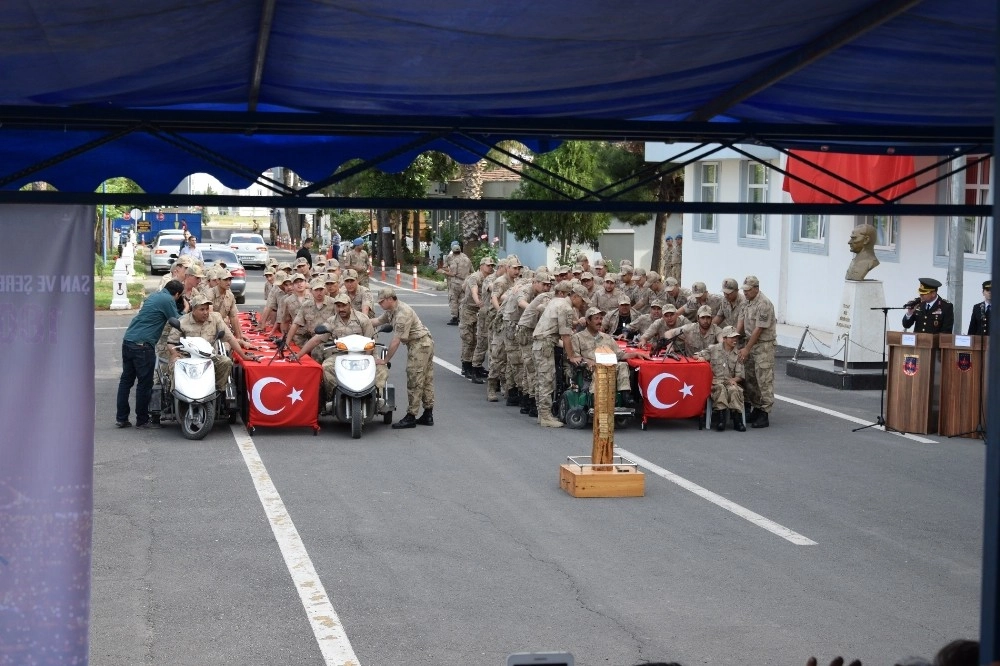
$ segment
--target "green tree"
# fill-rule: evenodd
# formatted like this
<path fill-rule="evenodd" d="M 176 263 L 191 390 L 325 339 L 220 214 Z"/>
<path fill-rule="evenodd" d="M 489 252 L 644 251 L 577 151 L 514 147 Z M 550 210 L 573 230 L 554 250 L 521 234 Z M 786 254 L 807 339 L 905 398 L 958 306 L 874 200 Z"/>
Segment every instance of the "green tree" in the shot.
<path fill-rule="evenodd" d="M 102 239 L 105 215 L 108 222 L 107 245 L 105 249 L 109 250 L 117 245 L 117 239 L 113 238 L 110 228 L 113 220 L 123 217 L 125 213 L 135 207 L 127 204 L 118 205 L 97 205 L 94 228 L 95 246 L 99 248 Z M 122 177 L 110 178 L 95 189 L 95 193 L 120 194 L 140 194 L 145 192 L 131 179 Z"/>
<path fill-rule="evenodd" d="M 335 210 L 329 211 L 329 224 L 330 230 L 337 229 L 343 239 L 349 241 L 367 234 L 370 227 L 370 220 L 368 212 L 353 210 Z"/>
<path fill-rule="evenodd" d="M 569 246 L 573 244 L 593 244 L 610 224 L 611 216 L 606 213 L 552 212 L 510 212 L 505 215 L 508 230 L 520 241 L 538 240 L 548 245 L 558 243 L 561 257 L 565 255 Z M 590 190 L 597 190 L 608 181 L 599 162 L 602 146 L 599 142 L 565 142 L 557 150 L 534 157 L 534 164 Z M 558 194 L 535 182 L 524 180 L 511 198 L 522 200 L 564 201 L 579 198 L 583 195 L 579 190 L 551 176 L 532 170 L 532 176 L 565 196 Z"/>
<path fill-rule="evenodd" d="M 644 144 L 639 142 L 602 143 L 599 159 L 608 180 L 616 185 L 601 193 L 608 195 L 621 192 L 620 199 L 629 201 L 666 202 L 680 201 L 683 197 L 683 172 L 678 170 L 668 175 L 659 174 L 658 166 L 645 162 Z M 663 271 L 663 246 L 669 214 L 663 212 L 655 214 L 654 237 L 650 267 L 659 272 Z M 641 214 L 617 214 L 617 218 L 633 226 L 641 226 L 649 223 L 651 216 Z"/>

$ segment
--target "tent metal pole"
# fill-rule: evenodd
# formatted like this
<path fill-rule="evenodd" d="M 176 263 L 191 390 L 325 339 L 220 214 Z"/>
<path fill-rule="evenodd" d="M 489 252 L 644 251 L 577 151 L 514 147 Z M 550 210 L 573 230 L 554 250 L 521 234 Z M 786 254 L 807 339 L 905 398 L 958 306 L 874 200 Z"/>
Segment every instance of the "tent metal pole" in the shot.
<path fill-rule="evenodd" d="M 986 414 L 993 414 L 993 422 L 986 430 L 986 454 L 984 488 L 983 561 L 982 572 L 980 644 L 980 664 L 989 664 L 1000 661 L 1000 628 L 997 623 L 1000 616 L 1000 577 L 998 573 L 998 545 L 1000 541 L 1000 430 L 996 423 L 1000 410 L 1000 340 L 997 332 L 995 308 L 991 308 L 989 335 L 990 342 L 987 363 L 988 380 Z M 991 172 L 991 184 L 994 189 L 991 252 L 991 279 L 995 281 L 1000 275 L 996 261 L 1000 254 L 1000 236 L 997 232 L 995 225 L 1000 216 L 1000 197 L 996 196 L 996 186 L 998 182 L 997 151 L 1000 146 L 1000 138 L 994 133 L 994 155 Z M 1000 126 L 1000 66 L 994 67 L 996 99 L 994 107 L 995 116 L 994 127 Z M 995 32 L 997 64 L 1000 65 L 1000 33 Z M 1000 15 L 997 20 L 1000 28 Z"/>

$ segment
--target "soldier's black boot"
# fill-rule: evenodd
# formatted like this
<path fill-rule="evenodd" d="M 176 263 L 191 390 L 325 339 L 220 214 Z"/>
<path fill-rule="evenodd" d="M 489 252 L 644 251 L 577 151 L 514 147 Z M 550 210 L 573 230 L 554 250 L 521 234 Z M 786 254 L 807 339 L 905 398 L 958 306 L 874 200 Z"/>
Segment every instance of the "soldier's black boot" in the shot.
<path fill-rule="evenodd" d="M 475 384 L 485 384 L 484 378 L 486 375 L 484 368 L 470 365 L 470 370 L 469 379 Z"/>
<path fill-rule="evenodd" d="M 520 403 L 520 390 L 515 386 L 513 386 L 507 391 L 506 406 L 518 406 Z"/>
<path fill-rule="evenodd" d="M 425 408 L 423 412 L 420 417 L 415 420 L 416 424 L 428 426 L 434 426 L 433 413 L 433 408 Z"/>
<path fill-rule="evenodd" d="M 471 361 L 462 361 L 462 376 L 466 378 L 471 378 L 472 366 Z"/>
<path fill-rule="evenodd" d="M 447 325 L 453 326 L 457 326 L 459 324 L 459 320 L 457 316 L 456 317 L 452 317 L 447 323 Z"/>
<path fill-rule="evenodd" d="M 746 427 L 743 420 L 743 413 L 738 410 L 734 409 L 730 411 L 732 422 L 733 429 L 739 432 L 746 432 Z"/>
<path fill-rule="evenodd" d="M 519 413 L 524 414 L 528 414 L 530 410 L 530 396 L 526 394 L 522 394 L 520 400 L 519 407 Z"/>
<path fill-rule="evenodd" d="M 537 402 L 535 397 L 531 397 L 529 400 L 529 408 L 528 415 L 533 418 L 537 418 L 538 416 Z"/>
<path fill-rule="evenodd" d="M 417 424 L 416 419 L 412 414 L 407 413 L 401 420 L 391 425 L 391 429 L 398 429 L 415 428 Z"/>
<path fill-rule="evenodd" d="M 721 410 L 713 411 L 713 418 L 715 421 L 715 430 L 719 432 L 724 432 L 726 428 L 726 413 Z"/>
<path fill-rule="evenodd" d="M 752 421 L 751 426 L 753 428 L 765 428 L 769 427 L 769 416 L 767 412 L 762 410 L 758 410 L 757 413 L 756 418 Z"/>

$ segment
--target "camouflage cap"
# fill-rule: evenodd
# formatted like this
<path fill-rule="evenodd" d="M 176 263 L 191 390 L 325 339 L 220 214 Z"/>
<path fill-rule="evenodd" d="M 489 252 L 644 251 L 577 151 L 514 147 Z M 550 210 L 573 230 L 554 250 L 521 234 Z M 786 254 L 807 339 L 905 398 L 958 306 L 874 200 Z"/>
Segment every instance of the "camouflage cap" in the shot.
<path fill-rule="evenodd" d="M 268 275 L 274 275 L 276 271 L 273 267 L 269 266 L 263 271 L 263 275 L 267 276 Z"/>
<path fill-rule="evenodd" d="M 275 273 L 275 283 L 280 284 L 287 282 L 291 282 L 291 277 L 285 272 L 280 270 Z"/>
<path fill-rule="evenodd" d="M 340 263 L 336 258 L 331 258 L 326 265 L 328 270 L 336 269 L 340 267 Z"/>
<path fill-rule="evenodd" d="M 342 277 L 344 281 L 353 280 L 357 281 L 358 277 L 358 272 L 354 269 L 348 269 L 344 271 Z"/>
<path fill-rule="evenodd" d="M 659 300 L 655 300 L 650 303 L 650 309 L 654 308 L 662 310 L 664 303 Z"/>
<path fill-rule="evenodd" d="M 713 316 L 712 308 L 708 305 L 704 305 L 698 308 L 697 315 L 699 318 L 705 316 L 709 316 L 709 317 Z"/>
<path fill-rule="evenodd" d="M 306 276 L 301 273 L 297 272 L 292 276 L 292 282 L 305 281 L 306 281 Z"/>
<path fill-rule="evenodd" d="M 634 275 L 638 277 L 646 276 L 648 271 L 644 268 L 639 267 L 634 269 Z"/>
<path fill-rule="evenodd" d="M 676 278 L 667 276 L 663 281 L 665 286 L 671 289 L 675 287 L 679 286 L 679 282 Z"/>
<path fill-rule="evenodd" d="M 577 262 L 589 261 L 589 257 L 586 253 L 581 251 L 577 254 L 576 259 Z"/>
<path fill-rule="evenodd" d="M 290 263 L 286 262 L 282 262 L 282 263 L 278 265 L 278 269 L 282 271 L 289 272 L 291 272 L 292 266 Z"/>
<path fill-rule="evenodd" d="M 601 315 L 606 314 L 599 308 L 595 307 L 591 307 L 586 310 L 585 315 L 586 318 L 589 318 L 595 315 Z"/>
<path fill-rule="evenodd" d="M 587 271 L 586 271 L 581 274 L 580 278 L 581 282 L 583 280 L 594 280 L 594 276 L 591 272 Z"/>
<path fill-rule="evenodd" d="M 752 288 L 759 287 L 759 280 L 756 276 L 748 275 L 744 280 L 742 287 L 743 290 L 747 290 Z"/>
<path fill-rule="evenodd" d="M 513 268 L 519 268 L 523 267 L 523 266 L 519 259 L 516 255 L 510 255 L 506 258 L 508 267 Z"/>
<path fill-rule="evenodd" d="M 207 296 L 205 296 L 202 292 L 198 291 L 191 298 L 189 302 L 192 309 L 198 306 L 211 303 Z"/>
<path fill-rule="evenodd" d="M 623 275 L 627 274 L 630 275 L 634 273 L 634 268 L 630 265 L 622 265 L 621 268 L 621 274 Z"/>
<path fill-rule="evenodd" d="M 217 267 L 215 270 L 215 275 L 217 279 L 221 280 L 232 279 L 233 275 L 229 269 L 221 267 Z"/>
<path fill-rule="evenodd" d="M 730 325 L 723 328 L 719 335 L 720 339 L 723 338 L 730 338 L 737 337 L 740 335 L 736 328 Z"/>
<path fill-rule="evenodd" d="M 722 287 L 722 291 L 727 294 L 731 294 L 739 290 L 739 285 L 736 279 L 732 278 L 727 278 L 723 280 Z"/>
<path fill-rule="evenodd" d="M 616 282 L 618 278 L 617 274 L 613 273 L 607 273 L 604 278 L 604 282 Z"/>
<path fill-rule="evenodd" d="M 395 290 L 391 287 L 384 287 L 379 290 L 378 295 L 378 301 L 389 298 L 396 298 L 396 294 Z"/>
<path fill-rule="evenodd" d="M 175 262 L 175 264 L 180 266 L 187 267 L 193 265 L 195 262 L 191 255 L 185 255 L 178 258 Z"/>
<path fill-rule="evenodd" d="M 631 300 L 628 296 L 623 294 L 623 295 L 619 297 L 618 302 L 619 305 L 631 305 Z"/>
<path fill-rule="evenodd" d="M 324 279 L 324 284 L 338 284 L 339 282 L 337 275 L 327 273 Z"/>
<path fill-rule="evenodd" d="M 554 291 L 561 292 L 568 294 L 573 290 L 573 285 L 569 281 L 563 280 L 556 283 L 554 287 Z"/>
<path fill-rule="evenodd" d="M 574 264 L 572 267 L 571 272 L 575 274 L 577 273 L 581 273 L 581 275 L 584 271 L 583 267 L 579 264 Z"/>
<path fill-rule="evenodd" d="M 309 261 L 304 257 L 300 257 L 296 259 L 295 265 L 296 267 L 305 265 L 309 265 Z"/>
<path fill-rule="evenodd" d="M 340 293 L 333 298 L 333 302 L 336 304 L 350 304 L 351 301 L 348 295 L 343 293 Z"/>
<path fill-rule="evenodd" d="M 187 276 L 191 276 L 200 278 L 204 278 L 206 276 L 204 271 L 201 266 L 194 264 L 187 267 L 185 274 Z"/>
<path fill-rule="evenodd" d="M 310 288 L 314 290 L 317 289 L 325 290 L 325 284 L 324 280 L 320 279 L 313 279 L 310 284 Z"/>
<path fill-rule="evenodd" d="M 495 266 L 497 264 L 491 256 L 487 255 L 480 259 L 479 266 L 481 267 L 485 265 Z"/>
<path fill-rule="evenodd" d="M 576 285 L 572 287 L 571 295 L 576 295 L 583 299 L 585 303 L 589 303 L 589 297 L 590 295 L 587 289 L 581 285 Z"/>
<path fill-rule="evenodd" d="M 691 291 L 692 295 L 697 296 L 703 295 L 707 293 L 707 285 L 703 282 L 696 282 L 692 284 Z"/>
<path fill-rule="evenodd" d="M 661 279 L 660 275 L 656 272 L 651 270 L 646 273 L 647 281 L 651 283 L 660 281 Z"/>
<path fill-rule="evenodd" d="M 668 303 L 663 305 L 661 309 L 663 314 L 672 313 L 678 312 L 676 306 L 670 303 Z"/>

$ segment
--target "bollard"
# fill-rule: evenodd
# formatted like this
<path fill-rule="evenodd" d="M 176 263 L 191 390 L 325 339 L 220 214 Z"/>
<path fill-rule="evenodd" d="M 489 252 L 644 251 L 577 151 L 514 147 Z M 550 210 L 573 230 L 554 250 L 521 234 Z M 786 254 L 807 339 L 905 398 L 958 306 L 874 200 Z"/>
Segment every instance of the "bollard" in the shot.
<path fill-rule="evenodd" d="M 414 266 L 412 270 L 412 288 L 415 292 L 418 289 L 417 266 Z"/>
<path fill-rule="evenodd" d="M 386 278 L 386 273 L 385 262 L 383 259 L 381 262 L 381 281 L 385 282 Z"/>
<path fill-rule="evenodd" d="M 396 286 L 400 286 L 401 284 L 401 275 L 400 268 L 401 268 L 399 263 L 396 264 L 396 269 L 395 282 Z"/>
<path fill-rule="evenodd" d="M 128 278 L 125 261 L 121 258 L 116 260 L 114 269 L 112 274 L 113 286 L 113 297 L 110 306 L 111 310 L 131 309 L 131 305 L 127 295 L 127 290 Z"/>

